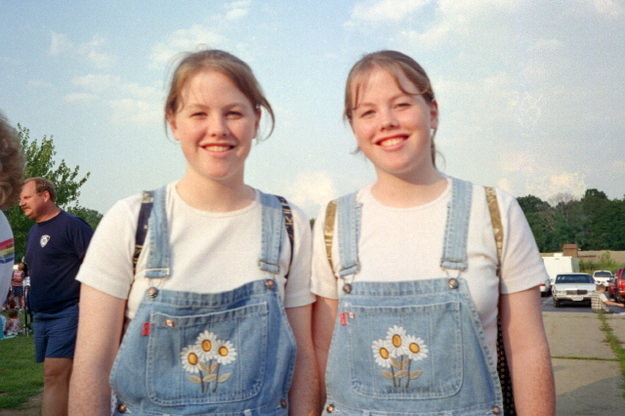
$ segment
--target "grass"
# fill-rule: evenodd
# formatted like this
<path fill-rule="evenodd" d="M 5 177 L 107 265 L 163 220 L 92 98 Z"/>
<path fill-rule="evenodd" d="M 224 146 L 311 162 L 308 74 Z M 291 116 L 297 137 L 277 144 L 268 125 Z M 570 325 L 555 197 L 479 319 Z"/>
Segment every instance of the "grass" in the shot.
<path fill-rule="evenodd" d="M 600 328 L 605 334 L 605 340 L 611 348 L 620 364 L 621 374 L 622 380 L 621 387 L 623 391 L 622 397 L 625 398 L 625 348 L 623 348 L 621 341 L 615 336 L 613 329 L 609 326 L 608 321 L 605 314 L 597 314 L 598 318 L 601 322 L 601 326 Z"/>
<path fill-rule="evenodd" d="M 34 338 L 33 336 L 20 335 L 11 339 L 4 339 L 0 340 L 0 409 L 18 409 L 24 405 L 30 397 L 40 393 L 43 386 L 43 368 L 42 363 L 35 363 Z"/>

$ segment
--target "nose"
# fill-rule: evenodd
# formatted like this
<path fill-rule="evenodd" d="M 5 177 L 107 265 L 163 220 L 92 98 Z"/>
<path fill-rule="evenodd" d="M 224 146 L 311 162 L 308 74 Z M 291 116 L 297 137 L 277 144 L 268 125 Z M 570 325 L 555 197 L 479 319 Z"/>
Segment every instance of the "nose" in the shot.
<path fill-rule="evenodd" d="M 221 115 L 215 115 L 210 119 L 209 132 L 210 137 L 223 137 L 227 136 L 229 130 L 227 123 L 227 119 Z"/>
<path fill-rule="evenodd" d="M 397 127 L 398 126 L 398 122 L 396 117 L 392 109 L 388 109 L 386 110 L 381 112 L 381 128 L 384 130 L 392 129 Z"/>

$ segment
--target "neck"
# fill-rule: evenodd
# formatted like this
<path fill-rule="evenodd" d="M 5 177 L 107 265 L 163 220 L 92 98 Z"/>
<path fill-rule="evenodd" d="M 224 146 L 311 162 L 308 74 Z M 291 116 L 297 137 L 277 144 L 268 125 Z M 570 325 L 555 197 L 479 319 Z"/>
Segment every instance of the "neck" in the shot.
<path fill-rule="evenodd" d="M 379 175 L 372 188 L 372 194 L 381 204 L 393 207 L 403 208 L 423 205 L 436 199 L 443 193 L 447 186 L 447 181 L 438 171 L 434 170 L 428 175 L 422 175 L 417 178 L 404 178 L 392 175 Z"/>
<path fill-rule="evenodd" d="M 58 215 L 61 211 L 56 205 L 52 204 L 45 211 L 34 221 L 38 223 L 47 221 L 53 218 Z"/>
<path fill-rule="evenodd" d="M 244 208 L 253 202 L 255 198 L 255 190 L 241 182 L 234 184 L 225 183 L 209 180 L 201 181 L 193 180 L 187 176 L 176 183 L 176 189 L 180 197 L 188 204 L 194 208 L 204 211 L 217 212 L 226 212 L 233 211 Z"/>

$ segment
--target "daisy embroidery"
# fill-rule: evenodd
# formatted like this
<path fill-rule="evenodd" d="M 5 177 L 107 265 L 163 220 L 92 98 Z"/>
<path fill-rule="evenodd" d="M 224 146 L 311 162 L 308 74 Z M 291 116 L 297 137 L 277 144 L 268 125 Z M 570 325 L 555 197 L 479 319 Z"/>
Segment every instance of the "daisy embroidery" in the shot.
<path fill-rule="evenodd" d="M 375 363 L 382 367 L 381 374 L 386 378 L 392 381 L 393 387 L 400 388 L 405 388 L 409 387 L 411 381 L 419 377 L 423 370 L 419 369 L 415 369 L 414 363 L 424 359 L 428 356 L 428 348 L 423 339 L 406 333 L 406 330 L 402 327 L 395 325 L 388 329 L 386 338 L 373 341 L 371 346 Z"/>
<path fill-rule="evenodd" d="M 237 353 L 236 349 L 230 340 L 223 340 L 217 339 L 216 335 L 209 331 L 204 331 L 197 336 L 195 344 L 189 345 L 183 348 L 180 354 L 180 361 L 183 368 L 187 373 L 188 380 L 195 384 L 199 384 L 202 393 L 206 393 L 215 392 L 218 388 L 219 384 L 227 381 L 232 374 L 232 371 L 224 371 L 223 367 L 235 361 L 237 357 Z"/>

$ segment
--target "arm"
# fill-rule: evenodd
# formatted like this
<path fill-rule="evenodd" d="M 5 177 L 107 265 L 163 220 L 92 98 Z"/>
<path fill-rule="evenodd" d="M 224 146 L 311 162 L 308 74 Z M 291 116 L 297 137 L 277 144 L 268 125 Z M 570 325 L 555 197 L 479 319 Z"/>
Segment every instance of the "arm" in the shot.
<path fill-rule="evenodd" d="M 519 416 L 550 416 L 555 415 L 555 389 L 549 349 L 544 329 L 540 304 L 540 298 L 538 286 L 523 291 L 510 294 L 502 294 L 500 299 L 502 318 L 502 328 L 505 347 L 512 378 L 516 409 Z"/>
<path fill-rule="evenodd" d="M 297 346 L 297 352 L 293 382 L 289 394 L 289 400 L 290 404 L 289 415 L 319 415 L 318 407 L 319 385 L 316 362 L 311 335 L 311 317 L 312 305 L 290 308 L 286 309 L 287 316 L 294 333 Z"/>
<path fill-rule="evenodd" d="M 82 284 L 81 289 L 79 325 L 70 387 L 69 410 L 69 415 L 110 415 L 110 409 L 111 393 L 108 380 L 110 371 L 119 346 L 123 326 L 126 301 L 106 294 L 87 285 Z"/>
<path fill-rule="evenodd" d="M 321 393 L 321 404 L 322 406 L 326 399 L 325 378 L 325 374 L 330 346 L 339 302 L 335 299 L 331 299 L 318 296 L 314 305 L 313 322 L 313 334 L 314 346 L 316 355 L 319 374 Z"/>

